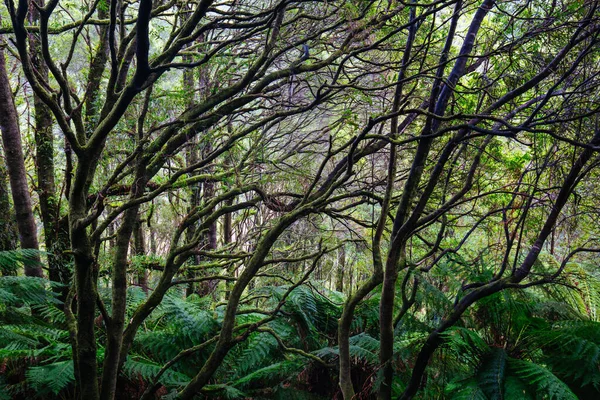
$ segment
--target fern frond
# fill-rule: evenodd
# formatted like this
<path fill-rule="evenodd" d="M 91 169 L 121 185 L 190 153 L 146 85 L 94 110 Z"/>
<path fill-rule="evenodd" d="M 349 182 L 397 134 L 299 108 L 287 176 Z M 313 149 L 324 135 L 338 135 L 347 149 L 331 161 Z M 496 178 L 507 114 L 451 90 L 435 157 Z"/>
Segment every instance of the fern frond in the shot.
<path fill-rule="evenodd" d="M 130 356 L 123 365 L 123 372 L 126 376 L 133 377 L 140 377 L 146 381 L 151 381 L 158 373 L 162 367 L 162 363 L 157 363 L 145 357 L 138 355 Z M 188 383 L 192 379 L 184 374 L 169 369 L 163 374 L 159 380 L 159 382 L 166 386 L 182 386 Z"/>
<path fill-rule="evenodd" d="M 483 357 L 483 361 L 477 373 L 478 386 L 483 390 L 489 400 L 503 400 L 504 385 L 507 363 L 507 356 L 504 349 L 494 348 Z"/>
<path fill-rule="evenodd" d="M 539 395 L 543 395 L 543 398 L 562 400 L 577 400 L 577 397 L 566 384 L 553 374 L 552 372 L 540 365 L 523 360 L 509 359 L 508 364 L 511 371 L 516 375 L 528 386 L 534 388 Z"/>
<path fill-rule="evenodd" d="M 7 384 L 5 383 L 4 378 L 5 377 L 0 376 L 0 400 L 11 400 L 11 396 L 9 394 L 9 389 Z"/>
<path fill-rule="evenodd" d="M 39 262 L 39 256 L 44 253 L 35 249 L 20 249 L 16 250 L 10 250 L 0 251 L 0 271 L 5 273 L 14 271 L 25 266 L 36 266 Z"/>
<path fill-rule="evenodd" d="M 247 398 L 246 394 L 240 390 L 232 386 L 225 384 L 213 384 L 211 385 L 207 385 L 203 388 L 204 392 L 212 398 L 211 393 L 215 393 L 219 399 L 223 398 L 232 400 L 239 399 L 243 399 Z"/>
<path fill-rule="evenodd" d="M 456 400 L 489 400 L 483 391 L 480 387 L 479 387 L 475 378 L 468 378 L 470 379 L 459 381 L 455 381 L 448 384 L 446 389 L 446 393 L 449 399 Z"/>
<path fill-rule="evenodd" d="M 44 303 L 32 306 L 36 313 L 38 315 L 44 319 L 44 320 L 56 325 L 62 325 L 66 323 L 66 317 L 64 313 L 60 308 L 53 304 Z"/>
<path fill-rule="evenodd" d="M 537 332 L 537 341 L 545 353 L 545 359 L 555 373 L 562 377 L 572 378 L 583 386 L 591 384 L 598 388 L 600 387 L 600 323 L 591 321 L 562 321 L 553 325 L 551 330 Z"/>
<path fill-rule="evenodd" d="M 273 393 L 267 399 L 272 400 L 326 400 L 324 397 L 318 396 L 313 393 L 309 393 L 304 391 L 299 390 L 293 387 L 285 387 L 281 384 L 274 388 Z"/>
<path fill-rule="evenodd" d="M 535 391 L 530 390 L 524 382 L 520 379 L 512 375 L 508 375 L 505 379 L 504 390 L 504 398 L 508 400 L 510 399 L 529 400 L 535 400 Z"/>
<path fill-rule="evenodd" d="M 217 329 L 219 325 L 211 313 L 200 308 L 198 304 L 173 295 L 165 296 L 165 298 L 159 309 L 159 315 L 173 325 L 178 334 L 186 337 L 190 340 L 192 345 L 197 344 L 209 333 Z"/>
<path fill-rule="evenodd" d="M 50 288 L 62 286 L 60 284 L 46 280 L 48 279 L 34 277 L 20 276 L 2 276 L 0 279 L 0 302 L 6 306 L 11 305 L 15 305 L 19 306 L 23 303 L 31 305 L 50 303 L 60 304 L 60 301 L 56 298 L 56 294 Z"/>
<path fill-rule="evenodd" d="M 243 377 L 236 380 L 232 383 L 232 386 L 239 387 L 245 387 L 253 382 L 262 381 L 272 382 L 273 381 L 279 381 L 289 378 L 295 374 L 299 373 L 304 367 L 304 363 L 303 360 L 293 359 L 279 362 L 255 371 Z"/>
<path fill-rule="evenodd" d="M 482 356 L 490 351 L 490 349 L 486 342 L 474 331 L 470 329 L 459 327 L 454 327 L 441 334 L 445 342 L 445 346 L 450 350 L 457 359 L 468 364 L 474 369 L 479 363 Z"/>
<path fill-rule="evenodd" d="M 349 338 L 349 345 L 350 356 L 356 358 L 363 360 L 372 365 L 377 365 L 379 361 L 378 357 L 379 341 L 365 333 L 360 333 L 362 334 L 355 335 Z M 339 356 L 339 348 L 337 347 L 325 347 L 314 352 L 314 354 L 321 358 L 328 359 Z"/>
<path fill-rule="evenodd" d="M 267 333 L 253 333 L 250 337 L 247 345 L 240 358 L 236 357 L 236 376 L 242 376 L 251 370 L 263 365 L 267 361 L 271 358 L 271 354 L 278 348 L 278 342 L 273 336 Z"/>
<path fill-rule="evenodd" d="M 27 374 L 28 383 L 40 394 L 50 393 L 57 394 L 74 382 L 74 368 L 72 360 L 67 360 L 41 366 L 32 367 L 28 369 Z"/>

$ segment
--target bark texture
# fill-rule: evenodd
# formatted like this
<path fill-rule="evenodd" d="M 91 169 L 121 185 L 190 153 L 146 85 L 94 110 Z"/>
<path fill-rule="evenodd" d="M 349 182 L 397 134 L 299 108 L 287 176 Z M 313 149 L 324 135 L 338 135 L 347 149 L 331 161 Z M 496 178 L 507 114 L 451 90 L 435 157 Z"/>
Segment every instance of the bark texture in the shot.
<path fill-rule="evenodd" d="M 8 173 L 3 159 L 0 159 L 0 251 L 13 250 L 17 248 L 17 231 L 10 201 L 10 194 L 8 189 L 9 185 L 8 180 Z"/>
<path fill-rule="evenodd" d="M 3 147 L 7 166 L 11 190 L 18 228 L 20 246 L 24 249 L 39 249 L 37 234 L 37 229 L 33 213 L 31 200 L 28 185 L 17 112 L 14 103 L 6 66 L 2 41 L 0 43 L 0 128 L 2 132 Z M 37 264 L 25 265 L 25 272 L 26 276 L 43 277 L 43 272 L 39 258 Z"/>

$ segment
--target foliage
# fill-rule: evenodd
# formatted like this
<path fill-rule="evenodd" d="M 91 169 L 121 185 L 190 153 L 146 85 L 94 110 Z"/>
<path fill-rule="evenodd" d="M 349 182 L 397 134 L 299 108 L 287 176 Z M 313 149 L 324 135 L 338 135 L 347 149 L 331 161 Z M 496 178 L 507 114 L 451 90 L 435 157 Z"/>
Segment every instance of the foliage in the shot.
<path fill-rule="evenodd" d="M 171 398 L 252 399 L 553 399 L 600 398 L 600 275 L 598 271 L 600 199 L 600 14 L 598 1 L 392 1 L 246 0 L 224 1 L 49 1 L 13 0 L 0 5 L 0 118 L 3 156 L 0 161 L 0 398 L 87 399 Z"/>

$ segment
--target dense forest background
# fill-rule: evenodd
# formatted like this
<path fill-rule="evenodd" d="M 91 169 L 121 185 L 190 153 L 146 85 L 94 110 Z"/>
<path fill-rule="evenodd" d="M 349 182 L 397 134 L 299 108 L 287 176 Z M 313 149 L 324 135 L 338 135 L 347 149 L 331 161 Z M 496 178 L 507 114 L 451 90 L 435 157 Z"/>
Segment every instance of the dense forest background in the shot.
<path fill-rule="evenodd" d="M 139 0 L 5 0 L 0 7 L 0 126 L 2 133 L 0 178 L 0 399 L 392 399 L 600 399 L 600 115 L 600 12 L 597 0 Z"/>

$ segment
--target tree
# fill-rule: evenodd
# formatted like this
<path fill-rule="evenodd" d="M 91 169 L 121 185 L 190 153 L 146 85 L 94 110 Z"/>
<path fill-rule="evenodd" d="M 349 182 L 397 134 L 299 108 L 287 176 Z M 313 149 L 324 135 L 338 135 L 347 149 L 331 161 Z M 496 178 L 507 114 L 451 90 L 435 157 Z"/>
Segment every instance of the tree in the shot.
<path fill-rule="evenodd" d="M 110 3 L 109 18 L 99 23 L 109 31 L 89 38 L 97 43 L 87 82 L 80 94 L 68 77 L 82 28 L 86 27 L 97 9 L 97 3 L 83 13 L 80 22 L 54 30 L 49 23 L 59 2 L 53 1 L 39 8 L 39 41 L 44 62 L 57 86 L 36 72 L 28 51 L 27 1 L 8 2 L 8 6 L 17 48 L 26 77 L 36 94 L 50 109 L 77 159 L 69 194 L 69 228 L 75 267 L 75 285 L 77 304 L 75 364 L 82 397 L 90 398 L 113 398 L 117 375 L 139 326 L 162 299 L 173 277 L 199 240 L 198 234 L 186 245 L 173 247 L 164 267 L 163 277 L 146 303 L 139 308 L 125 330 L 126 272 L 129 244 L 140 203 L 148 201 L 172 187 L 181 175 L 195 169 L 200 170 L 252 132 L 322 103 L 336 89 L 322 86 L 314 100 L 288 106 L 272 113 L 265 112 L 255 123 L 224 140 L 194 166 L 177 172 L 149 194 L 144 193 L 148 182 L 159 173 L 167 160 L 196 134 L 216 128 L 226 114 L 232 116 L 264 94 L 269 98 L 278 85 L 303 73 L 324 71 L 339 60 L 365 37 L 356 28 L 349 32 L 340 30 L 340 23 L 348 19 L 377 26 L 393 14 L 370 18 L 359 12 L 355 17 L 338 17 L 330 12 L 281 3 L 266 7 L 263 12 L 255 12 L 252 5 L 242 5 L 240 11 L 247 7 L 246 15 L 240 19 L 211 7 L 211 2 L 198 2 L 186 19 L 182 18 L 184 10 L 174 11 L 178 22 L 163 51 L 150 52 L 150 21 L 172 10 L 176 3 L 156 4 L 143 0 L 133 12 L 136 19 L 130 20 L 127 12 L 116 3 Z M 241 52 L 242 58 L 237 64 L 222 68 L 240 68 L 244 73 L 226 88 L 184 111 L 170 123 L 155 129 L 145 127 L 153 86 L 168 70 L 201 66 L 226 51 Z M 263 235 L 245 269 L 232 289 L 220 339 L 212 356 L 198 375 L 182 393 L 183 398 L 189 397 L 205 384 L 217 367 L 220 359 L 236 341 L 232 336 L 237 305 L 243 291 L 261 266 L 272 244 L 285 228 L 314 208 L 333 181 L 313 195 L 310 203 L 282 216 L 279 221 Z M 101 389 L 96 386 L 97 367 L 94 325 L 98 268 L 95 255 L 102 233 L 118 216 L 121 222 L 116 234 L 112 273 L 112 313 L 103 316 L 108 328 Z M 146 91 L 146 101 L 141 105 L 136 130 L 140 132 L 138 142 L 105 181 L 95 182 L 100 160 L 110 136 L 129 111 L 141 91 Z M 203 225 L 226 213 L 256 204 L 262 198 L 276 208 L 276 201 L 257 187 L 245 185 L 226 191 L 190 214 L 178 231 L 183 229 L 205 214 Z M 307 63 L 294 52 L 310 38 L 299 38 L 291 28 L 281 31 L 285 15 L 298 14 L 290 19 L 292 26 L 309 20 L 316 28 L 310 39 L 332 49 L 322 59 Z M 226 26 L 232 37 L 218 40 L 197 62 L 185 63 L 174 61 L 180 52 L 202 35 L 207 38 L 222 27 Z M 104 199 L 112 186 L 131 178 L 129 199 L 94 227 L 104 208 Z M 50 36 L 54 33 L 72 35 L 74 45 L 60 64 L 55 61 L 50 48 Z M 257 189 L 260 197 L 225 208 L 214 209 L 221 201 Z M 103 63 L 98 62 L 109 49 L 108 81 L 102 81 Z M 92 185 L 100 187 L 91 206 L 88 201 Z M 90 118 L 85 118 L 86 113 L 97 101 L 101 104 Z M 284 32 L 291 45 L 281 40 Z M 104 92 L 100 91 L 100 84 L 106 84 Z M 181 234 L 176 231 L 174 245 Z M 256 49 L 255 55 L 247 52 L 252 48 Z M 117 27 L 120 36 L 117 44 Z"/>
<path fill-rule="evenodd" d="M 0 121 L 4 153 L 7 166 L 13 202 L 15 210 L 20 244 L 21 248 L 38 250 L 37 228 L 34 220 L 21 143 L 21 137 L 17 113 L 13 100 L 11 88 L 6 69 L 6 64 L 2 42 L 0 42 L 0 106 L 3 111 Z M 39 277 L 43 276 L 41 264 L 29 265 L 25 267 L 26 275 Z"/>
<path fill-rule="evenodd" d="M 336 371 L 341 395 L 350 400 L 363 385 L 372 385 L 379 399 L 414 398 L 420 389 L 454 393 L 455 387 L 427 369 L 437 367 L 436 354 L 460 342 L 453 332 L 469 331 L 473 368 L 459 371 L 475 391 L 486 387 L 487 362 L 544 377 L 563 389 L 537 362 L 515 351 L 493 352 L 500 339 L 475 347 L 485 324 L 468 323 L 486 310 L 486 301 L 507 293 L 538 293 L 533 290 L 567 284 L 569 260 L 595 253 L 597 210 L 589 203 L 598 189 L 585 179 L 598 174 L 597 73 L 599 23 L 596 2 L 494 2 L 490 0 L 417 2 L 228 2 L 196 1 L 84 2 L 80 7 L 54 0 L 43 3 L 6 0 L 10 24 L 0 31 L 14 40 L 9 46 L 34 94 L 39 205 L 48 251 L 68 220 L 69 251 L 55 250 L 73 257 L 74 271 L 70 290 L 63 298 L 78 397 L 110 400 L 120 395 L 119 375 L 139 373 L 145 384 L 137 397 L 152 398 L 164 385 L 177 389 L 179 398 L 228 394 L 239 397 L 242 389 L 307 365 L 304 371 Z M 52 118 L 65 140 L 65 156 L 53 154 Z M 68 204 L 62 205 L 53 179 L 62 166 Z M 535 348 L 550 355 L 556 348 L 538 343 Z M 277 357 L 280 371 L 262 364 Z M 419 336 L 408 350 L 399 343 Z M 337 266 L 352 266 L 348 274 Z"/>
<path fill-rule="evenodd" d="M 34 134 L 36 154 L 35 159 L 35 172 L 37 176 L 37 191 L 39 200 L 40 216 L 43 226 L 45 247 L 47 252 L 52 255 L 48 258 L 49 280 L 65 284 L 62 290 L 62 299 L 66 298 L 67 286 L 70 280 L 70 272 L 68 268 L 68 257 L 64 254 L 68 249 L 68 240 L 67 219 L 60 211 L 61 194 L 57 189 L 55 177 L 56 173 L 54 151 L 54 134 L 53 129 L 54 123 L 51 111 L 44 103 L 39 96 L 33 93 L 34 111 Z M 28 39 L 31 52 L 31 62 L 34 69 L 43 79 L 48 80 L 48 67 L 42 60 L 42 54 L 40 44 L 35 35 L 30 35 Z M 33 25 L 39 24 L 39 14 L 34 5 L 30 3 L 29 22 Z M 37 3 L 43 6 L 44 1 Z"/>
<path fill-rule="evenodd" d="M 0 215 L 2 215 L 0 222 L 0 249 L 3 251 L 14 250 L 17 246 L 16 242 L 17 238 L 16 226 L 12 217 L 13 211 L 10 202 L 10 194 L 8 190 L 8 175 L 6 167 L 3 161 L 0 165 Z"/>

